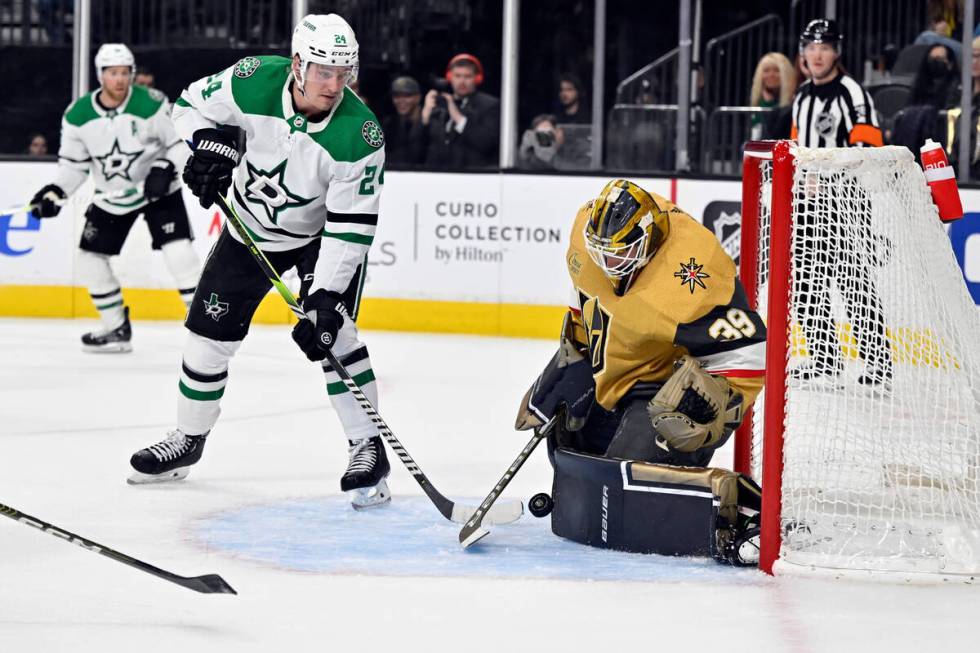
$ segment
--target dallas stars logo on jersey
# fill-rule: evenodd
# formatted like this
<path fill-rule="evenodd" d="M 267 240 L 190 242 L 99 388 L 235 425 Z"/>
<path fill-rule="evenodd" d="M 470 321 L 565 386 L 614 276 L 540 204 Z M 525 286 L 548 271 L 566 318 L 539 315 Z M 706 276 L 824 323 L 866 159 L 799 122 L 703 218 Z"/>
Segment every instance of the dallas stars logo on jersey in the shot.
<path fill-rule="evenodd" d="M 687 284 L 692 295 L 695 290 L 695 286 L 699 286 L 704 289 L 708 288 L 701 279 L 710 278 L 710 275 L 702 272 L 703 265 L 697 264 L 695 258 L 691 257 L 688 264 L 681 263 L 679 271 L 673 273 L 672 275 L 681 279 L 681 285 Z"/>
<path fill-rule="evenodd" d="M 104 178 L 108 181 L 115 177 L 120 177 L 128 181 L 132 181 L 129 171 L 132 165 L 144 150 L 139 150 L 135 152 L 125 152 L 121 150 L 117 139 L 115 139 L 109 152 L 102 156 L 93 157 L 101 164 Z"/>
<path fill-rule="evenodd" d="M 283 161 L 269 171 L 258 169 L 246 160 L 248 179 L 246 186 L 245 199 L 262 206 L 269 221 L 273 224 L 277 224 L 277 219 L 280 212 L 296 207 L 302 207 L 312 202 L 315 198 L 305 198 L 295 194 L 286 186 L 284 178 L 288 161 Z"/>
<path fill-rule="evenodd" d="M 257 70 L 261 62 L 257 57 L 251 56 L 242 59 L 237 62 L 234 67 L 234 76 L 241 78 L 248 78 Z"/>
<path fill-rule="evenodd" d="M 216 321 L 219 321 L 221 317 L 228 313 L 229 309 L 229 303 L 219 301 L 217 293 L 212 292 L 210 296 L 209 300 L 203 302 L 205 307 L 205 314 Z"/>
<path fill-rule="evenodd" d="M 372 147 L 381 147 L 384 143 L 384 138 L 383 131 L 377 123 L 369 120 L 363 124 L 361 133 L 365 141 Z"/>

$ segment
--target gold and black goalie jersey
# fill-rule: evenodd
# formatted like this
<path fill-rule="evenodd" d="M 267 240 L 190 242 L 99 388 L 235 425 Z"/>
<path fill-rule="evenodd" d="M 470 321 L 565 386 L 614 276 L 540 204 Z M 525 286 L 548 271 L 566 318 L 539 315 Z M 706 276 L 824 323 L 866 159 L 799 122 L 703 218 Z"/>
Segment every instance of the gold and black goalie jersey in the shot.
<path fill-rule="evenodd" d="M 576 216 L 566 260 L 576 296 L 571 309 L 576 325 L 576 340 L 589 347 L 598 403 L 611 411 L 637 381 L 664 381 L 672 375 L 674 361 L 688 353 L 697 358 L 707 372 L 727 377 L 732 386 L 743 394 L 747 403 L 753 401 L 763 385 L 766 329 L 761 319 L 749 306 L 733 262 L 712 233 L 666 199 L 651 193 L 658 207 L 669 214 L 669 232 L 663 244 L 624 295 L 618 297 L 611 282 L 587 254 L 583 233 L 592 203 L 585 205 Z"/>

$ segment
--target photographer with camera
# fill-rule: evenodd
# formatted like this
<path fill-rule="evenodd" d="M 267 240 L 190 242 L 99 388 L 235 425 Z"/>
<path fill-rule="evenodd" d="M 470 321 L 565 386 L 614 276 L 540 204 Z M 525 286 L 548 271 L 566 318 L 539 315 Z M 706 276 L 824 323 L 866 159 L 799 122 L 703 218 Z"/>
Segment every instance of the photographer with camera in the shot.
<path fill-rule="evenodd" d="M 576 138 L 574 134 L 569 138 L 568 130 L 575 130 L 578 125 L 560 125 L 553 114 L 540 114 L 532 120 L 531 127 L 524 132 L 519 146 L 519 167 L 524 169 L 539 170 L 579 170 L 588 169 L 590 164 L 590 140 L 586 138 Z"/>
<path fill-rule="evenodd" d="M 523 133 L 519 149 L 519 167 L 526 169 L 554 169 L 556 156 L 564 140 L 562 131 L 558 128 L 555 117 L 550 114 L 542 114 L 537 116 L 532 120 L 531 127 Z"/>
<path fill-rule="evenodd" d="M 484 78 L 483 67 L 479 60 L 471 54 L 461 53 L 453 57 L 448 64 L 444 80 L 435 80 L 423 103 L 421 118 L 429 136 L 425 163 L 430 168 L 463 168 L 496 167 L 498 163 L 500 121 L 499 100 L 495 97 L 477 90 Z"/>

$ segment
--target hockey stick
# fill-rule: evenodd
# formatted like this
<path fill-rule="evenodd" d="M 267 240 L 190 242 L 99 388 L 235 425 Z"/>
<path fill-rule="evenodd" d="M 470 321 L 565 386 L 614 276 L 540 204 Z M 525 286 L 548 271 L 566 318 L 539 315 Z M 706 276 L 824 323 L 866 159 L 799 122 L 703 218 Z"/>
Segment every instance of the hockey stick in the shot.
<path fill-rule="evenodd" d="M 551 431 L 559 417 L 555 415 L 547 423 L 535 430 L 533 436 L 481 504 L 470 520 L 465 523 L 459 534 L 459 542 L 465 550 L 489 534 L 488 530 L 482 527 L 488 513 L 492 508 L 494 503 L 526 461 L 537 446 Z"/>
<path fill-rule="evenodd" d="M 90 201 L 122 199 L 132 196 L 142 191 L 142 183 L 135 187 L 118 191 L 108 192 L 95 192 Z M 33 204 L 24 204 L 0 209 L 0 215 L 12 215 L 24 212 L 33 212 L 37 205 Z M 69 198 L 54 200 L 55 205 L 61 207 L 65 206 L 68 202 Z"/>
<path fill-rule="evenodd" d="M 476 508 L 458 504 L 448 499 L 436 490 L 429 480 L 390 429 L 349 373 L 332 352 L 327 350 L 326 359 L 376 427 L 378 431 L 442 515 L 447 519 L 456 523 L 465 523 L 476 512 Z M 257 246 L 234 209 L 220 194 L 216 202 L 251 254 L 276 289 L 298 319 L 303 320 L 308 319 L 292 292 L 283 282 L 264 254 Z M 500 524 L 516 521 L 523 513 L 523 506 L 519 501 L 515 504 L 503 505 L 492 515 L 488 515 L 489 523 Z"/>
<path fill-rule="evenodd" d="M 14 520 L 96 553 L 144 572 L 195 591 L 208 594 L 217 593 L 238 594 L 221 576 L 214 574 L 192 577 L 180 576 L 164 570 L 54 526 L 11 507 L 0 504 L 0 514 Z"/>

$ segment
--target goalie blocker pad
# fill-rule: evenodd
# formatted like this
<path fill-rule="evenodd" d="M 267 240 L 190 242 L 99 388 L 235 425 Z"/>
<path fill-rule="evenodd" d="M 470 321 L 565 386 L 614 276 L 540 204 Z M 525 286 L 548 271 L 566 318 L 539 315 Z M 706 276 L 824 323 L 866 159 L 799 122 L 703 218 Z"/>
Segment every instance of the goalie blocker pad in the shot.
<path fill-rule="evenodd" d="M 554 452 L 553 510 L 551 514 L 552 531 L 558 536 L 586 545 L 623 551 L 678 556 L 709 556 L 726 561 L 738 518 L 739 474 L 723 469 L 682 467 L 604 458 L 557 448 Z"/>

